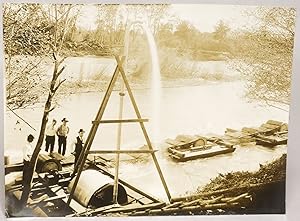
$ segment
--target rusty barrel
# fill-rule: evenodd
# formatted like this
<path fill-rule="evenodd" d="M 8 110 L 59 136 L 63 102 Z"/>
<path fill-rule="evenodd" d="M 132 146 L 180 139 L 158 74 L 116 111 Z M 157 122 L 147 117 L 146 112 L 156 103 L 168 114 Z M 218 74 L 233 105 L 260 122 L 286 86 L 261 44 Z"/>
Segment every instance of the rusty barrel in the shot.
<path fill-rule="evenodd" d="M 62 169 L 62 167 L 59 161 L 50 157 L 49 155 L 43 154 L 39 154 L 36 167 L 36 172 L 39 173 L 47 172 L 52 171 L 57 171 Z"/>
<path fill-rule="evenodd" d="M 103 174 L 99 171 L 91 169 L 87 169 L 89 170 L 82 171 L 74 193 L 74 199 L 82 205 L 86 207 L 97 208 L 113 204 L 113 196 L 114 180 L 106 175 Z M 120 183 L 118 186 L 118 195 L 117 200 L 120 205 L 124 205 L 128 202 L 128 198 L 127 193 L 124 187 Z M 74 184 L 75 176 L 71 181 L 68 187 L 68 191 L 70 192 Z"/>

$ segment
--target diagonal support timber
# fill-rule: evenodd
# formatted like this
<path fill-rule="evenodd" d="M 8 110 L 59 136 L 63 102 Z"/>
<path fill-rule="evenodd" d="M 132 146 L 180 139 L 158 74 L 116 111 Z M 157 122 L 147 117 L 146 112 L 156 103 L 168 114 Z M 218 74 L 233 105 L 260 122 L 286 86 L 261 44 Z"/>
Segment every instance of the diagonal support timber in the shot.
<path fill-rule="evenodd" d="M 90 149 L 89 154 L 103 154 L 120 153 L 125 154 L 136 153 L 140 153 L 138 154 L 145 153 L 152 153 L 157 151 L 159 150 L 91 150 Z"/>
<path fill-rule="evenodd" d="M 122 62 L 118 56 L 115 56 L 115 58 L 117 62 L 118 67 L 124 82 L 130 98 L 131 102 L 133 106 L 138 119 L 140 119 L 141 121 L 142 118 L 137 105 L 134 98 L 133 94 L 130 87 L 124 70 L 122 66 Z M 171 196 L 165 180 L 162 172 L 155 154 L 153 153 L 151 153 L 153 159 L 157 170 L 159 174 L 160 178 L 164 188 L 169 200 L 171 200 Z M 153 150 L 153 148 L 150 140 L 143 122 L 139 122 L 139 123 L 142 130 L 148 146 L 150 150 Z"/>
<path fill-rule="evenodd" d="M 109 120 L 93 121 L 93 123 L 103 124 L 101 123 L 128 123 L 143 122 L 147 122 L 150 120 L 146 119 L 124 119 L 120 120 Z"/>
<path fill-rule="evenodd" d="M 74 194 L 77 185 L 86 160 L 89 153 L 91 153 L 90 149 L 97 130 L 100 123 L 106 123 L 101 121 L 103 115 L 106 107 L 119 73 L 121 74 L 123 80 L 127 90 L 129 94 L 130 99 L 133 106 L 138 119 L 133 121 L 139 122 L 141 128 L 146 141 L 149 148 L 149 153 L 151 154 L 160 177 L 162 183 L 169 200 L 171 200 L 171 196 L 164 178 L 156 157 L 155 154 L 156 150 L 154 150 L 151 143 L 144 124 L 148 120 L 142 119 L 142 118 L 136 103 L 132 92 L 127 79 L 122 65 L 124 61 L 124 56 L 120 61 L 120 57 L 116 57 L 117 65 L 115 71 L 107 89 L 104 97 L 95 119 L 93 122 L 92 127 L 90 131 L 85 144 L 77 162 L 74 169 L 73 176 L 75 175 L 78 169 L 77 177 L 76 175 L 75 179 L 74 184 L 72 188 L 68 199 L 67 204 L 70 204 Z M 118 123 L 122 123 L 117 120 Z M 111 122 L 106 122 L 107 123 L 113 123 Z M 131 122 L 132 120 L 128 121 Z M 118 154 L 120 153 L 115 153 Z"/>
<path fill-rule="evenodd" d="M 78 172 L 76 177 L 75 178 L 74 184 L 70 192 L 70 194 L 67 203 L 69 205 L 72 199 L 82 171 L 87 157 L 90 149 L 97 130 L 99 125 L 98 123 L 93 123 L 90 131 L 86 141 L 79 157 L 78 161 L 75 166 L 73 174 L 73 176 L 75 175 L 77 171 L 77 166 L 78 168 Z M 123 58 L 121 62 L 119 58 L 119 62 L 115 69 L 114 73 L 107 89 L 104 97 L 102 102 L 95 119 L 96 122 L 101 120 L 103 115 L 109 99 L 113 90 L 113 88 L 118 77 L 119 71 L 119 65 L 122 65 L 123 61 Z"/>

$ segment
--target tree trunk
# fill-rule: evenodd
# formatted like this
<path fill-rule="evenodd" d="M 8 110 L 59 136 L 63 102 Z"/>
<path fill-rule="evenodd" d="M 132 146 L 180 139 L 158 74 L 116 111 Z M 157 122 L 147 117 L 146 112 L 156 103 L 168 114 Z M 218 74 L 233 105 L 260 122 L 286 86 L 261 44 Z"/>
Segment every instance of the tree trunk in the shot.
<path fill-rule="evenodd" d="M 31 184 L 37 161 L 40 150 L 43 143 L 45 130 L 48 121 L 48 117 L 49 113 L 48 111 L 50 108 L 51 104 L 52 96 L 49 94 L 45 107 L 43 116 L 41 126 L 39 137 L 35 148 L 31 158 L 28 170 L 32 173 L 29 174 L 30 178 L 28 179 L 29 181 L 29 183 L 24 183 L 23 191 L 22 193 L 21 200 L 22 206 L 23 208 L 26 204 L 31 190 Z"/>
<path fill-rule="evenodd" d="M 35 169 L 39 153 L 41 149 L 41 147 L 43 143 L 45 131 L 48 120 L 48 116 L 51 109 L 51 103 L 55 93 L 59 85 L 55 88 L 56 82 L 59 75 L 62 71 L 64 69 L 61 69 L 58 73 L 58 63 L 55 59 L 55 64 L 53 72 L 53 75 L 50 86 L 50 90 L 45 106 L 41 125 L 40 132 L 37 143 L 32 155 L 28 169 L 31 173 L 29 174 L 28 183 L 24 183 L 24 185 L 20 202 L 23 209 L 25 207 L 28 200 L 31 189 L 31 185 L 33 176 Z"/>

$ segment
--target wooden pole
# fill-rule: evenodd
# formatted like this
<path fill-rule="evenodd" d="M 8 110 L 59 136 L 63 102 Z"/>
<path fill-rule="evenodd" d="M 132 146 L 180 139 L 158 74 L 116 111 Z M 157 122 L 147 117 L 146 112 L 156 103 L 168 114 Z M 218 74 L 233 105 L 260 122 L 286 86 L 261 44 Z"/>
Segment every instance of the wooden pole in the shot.
<path fill-rule="evenodd" d="M 126 75 L 123 68 L 122 67 L 122 61 L 118 58 L 120 57 L 115 56 L 119 69 L 129 95 L 131 102 L 133 106 L 138 119 L 142 119 L 142 118 L 136 103 L 132 92 L 129 85 Z M 160 177 L 162 183 L 169 200 L 171 200 L 171 196 L 165 180 L 161 170 L 157 159 L 154 153 L 151 154 L 154 161 L 155 165 Z M 148 135 L 145 127 L 143 122 L 139 122 L 140 126 L 142 130 L 148 146 L 150 150 L 153 150 L 153 148 Z"/>
<path fill-rule="evenodd" d="M 143 122 L 147 122 L 150 120 L 146 119 L 124 119 L 120 120 L 101 120 L 100 123 L 130 123 Z"/>
<path fill-rule="evenodd" d="M 87 157 L 99 125 L 99 123 L 104 113 L 104 111 L 106 107 L 110 96 L 112 92 L 113 88 L 118 76 L 119 70 L 119 66 L 117 65 L 114 73 L 107 89 L 104 97 L 100 107 L 97 114 L 94 122 L 93 123 L 87 139 L 82 151 L 81 152 L 78 162 L 76 163 L 73 175 L 75 175 L 78 166 L 79 164 L 78 172 L 71 190 L 70 193 L 67 203 L 69 205 L 71 201 L 77 185 Z M 119 60 L 121 65 L 123 61 Z"/>
<path fill-rule="evenodd" d="M 142 153 L 152 153 L 157 151 L 159 150 L 91 150 L 90 149 L 89 154 L 108 154 L 117 153 L 121 154 L 120 153 L 124 154 L 137 153 L 141 154 Z"/>
<path fill-rule="evenodd" d="M 124 89 L 124 83 L 121 83 L 121 87 L 119 95 L 120 96 L 119 105 L 119 120 L 117 136 L 117 140 L 116 149 L 117 149 L 115 161 L 116 164 L 115 167 L 114 185 L 113 192 L 113 202 L 114 204 L 118 204 L 117 197 L 118 199 L 118 187 L 119 171 L 120 157 L 119 152 L 121 147 L 122 133 L 122 122 L 123 114 L 124 96 L 125 96 Z"/>

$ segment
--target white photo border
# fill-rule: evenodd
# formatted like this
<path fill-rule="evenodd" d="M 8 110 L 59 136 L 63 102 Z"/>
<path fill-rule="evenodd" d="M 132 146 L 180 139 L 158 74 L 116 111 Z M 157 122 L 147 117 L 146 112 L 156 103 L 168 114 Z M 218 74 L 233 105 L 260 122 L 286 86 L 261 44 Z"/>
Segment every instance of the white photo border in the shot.
<path fill-rule="evenodd" d="M 288 143 L 287 166 L 286 201 L 286 215 L 229 215 L 207 216 L 175 216 L 139 217 L 118 218 L 108 217 L 89 217 L 89 220 L 136 220 L 140 221 L 153 220 L 166 220 L 164 221 L 182 220 L 197 221 L 195 220 L 224 221 L 238 221 L 242 220 L 249 221 L 259 220 L 268 221 L 296 221 L 300 220 L 300 192 L 298 188 L 300 180 L 300 162 L 299 158 L 300 154 L 300 140 L 297 139 L 300 134 L 300 11 L 300 0 L 210 0 L 190 0 L 186 1 L 182 0 L 121 0 L 118 1 L 114 0 L 67 0 L 19 0 L 1 0 L 0 36 L 1 40 L 1 64 L 2 72 L 0 79 L 3 85 L 0 92 L 0 101 L 2 105 L 0 105 L 0 123 L 1 127 L 0 140 L 1 151 L 0 152 L 0 164 L 4 165 L 4 120 L 5 101 L 4 96 L 4 71 L 3 40 L 2 17 L 2 3 L 22 3 L 26 2 L 47 3 L 84 3 L 88 4 L 97 3 L 158 3 L 183 4 L 206 4 L 231 5 L 276 6 L 284 6 L 297 8 L 296 28 L 295 37 L 295 42 L 293 64 L 292 89 L 292 97 L 290 106 Z M 0 221 L 5 219 L 4 205 L 5 204 L 4 187 L 4 166 L 0 168 L 3 176 L 0 176 L 0 194 L 2 200 L 0 200 L 1 207 L 0 212 Z M 22 218 L 9 218 L 9 220 L 43 220 L 46 218 L 31 217 L 26 217 Z M 61 220 L 82 220 L 82 218 L 63 218 L 47 218 L 48 221 Z"/>

